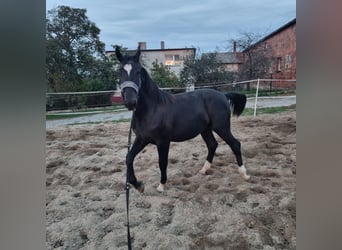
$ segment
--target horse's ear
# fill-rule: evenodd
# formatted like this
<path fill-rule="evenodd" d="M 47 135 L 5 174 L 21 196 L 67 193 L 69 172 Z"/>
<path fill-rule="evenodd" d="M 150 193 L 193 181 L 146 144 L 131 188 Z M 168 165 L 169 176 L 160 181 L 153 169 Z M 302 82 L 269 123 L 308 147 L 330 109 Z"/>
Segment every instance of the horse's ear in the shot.
<path fill-rule="evenodd" d="M 117 45 L 115 50 L 116 56 L 120 62 L 122 61 L 123 57 L 120 51 L 119 45 L 118 47 Z"/>
<path fill-rule="evenodd" d="M 140 48 L 140 46 L 138 46 L 137 51 L 134 57 L 134 60 L 137 62 L 139 62 L 139 58 L 141 53 Z"/>

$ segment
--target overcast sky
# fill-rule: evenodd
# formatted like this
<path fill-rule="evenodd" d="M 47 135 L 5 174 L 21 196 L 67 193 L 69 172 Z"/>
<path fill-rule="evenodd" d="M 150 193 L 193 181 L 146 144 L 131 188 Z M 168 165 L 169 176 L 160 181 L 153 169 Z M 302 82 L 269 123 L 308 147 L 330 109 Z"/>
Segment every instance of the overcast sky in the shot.
<path fill-rule="evenodd" d="M 243 32 L 251 32 L 262 35 L 267 35 L 296 17 L 296 0 L 210 0 L 206 1 L 200 0 L 174 0 L 170 1 L 156 0 L 146 0 L 142 1 L 126 0 L 117 1 L 109 0 L 46 0 L 46 9 L 49 10 L 60 5 L 65 5 L 75 8 L 82 8 L 87 9 L 87 17 L 101 29 L 100 40 L 106 44 L 106 50 L 112 50 L 112 44 L 118 44 L 131 49 L 136 49 L 139 41 L 147 42 L 147 49 L 160 49 L 160 41 L 165 41 L 165 48 L 180 48 L 191 47 L 200 48 L 200 52 L 210 52 L 218 48 L 221 51 L 231 51 L 231 46 L 228 41 L 239 36 Z"/>

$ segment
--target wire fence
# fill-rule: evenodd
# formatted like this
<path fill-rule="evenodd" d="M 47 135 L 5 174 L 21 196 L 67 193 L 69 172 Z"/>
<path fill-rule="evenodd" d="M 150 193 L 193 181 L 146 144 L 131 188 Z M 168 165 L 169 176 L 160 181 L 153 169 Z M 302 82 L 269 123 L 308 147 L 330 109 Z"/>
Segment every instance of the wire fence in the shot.
<path fill-rule="evenodd" d="M 283 79 L 255 79 L 253 80 L 234 82 L 202 83 L 203 84 L 190 85 L 186 87 L 168 88 L 161 88 L 161 89 L 170 93 L 179 93 L 207 88 L 215 89 L 222 92 L 227 92 L 231 91 L 240 92 L 246 94 L 249 99 L 254 98 L 255 100 L 254 111 L 254 115 L 256 115 L 258 96 L 265 96 L 284 95 L 295 94 L 296 88 L 296 79 L 287 80 Z M 46 111 L 70 110 L 75 111 L 86 110 L 98 107 L 109 107 L 117 105 L 122 105 L 121 90 L 109 90 L 107 91 L 75 92 L 46 93 Z"/>

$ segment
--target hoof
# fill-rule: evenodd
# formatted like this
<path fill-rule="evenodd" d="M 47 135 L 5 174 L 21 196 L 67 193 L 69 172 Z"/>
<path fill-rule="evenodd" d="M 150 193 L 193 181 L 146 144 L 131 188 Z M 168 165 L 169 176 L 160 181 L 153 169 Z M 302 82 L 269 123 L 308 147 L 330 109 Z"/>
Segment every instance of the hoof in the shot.
<path fill-rule="evenodd" d="M 202 174 L 202 175 L 206 175 L 208 170 L 211 168 L 211 162 L 210 164 L 207 160 L 204 165 L 200 171 L 198 172 Z"/>
<path fill-rule="evenodd" d="M 145 192 L 144 191 L 144 184 L 141 182 L 137 182 L 137 184 L 136 189 L 141 193 Z"/>
<path fill-rule="evenodd" d="M 157 191 L 160 192 L 164 192 L 165 185 L 160 183 L 158 187 L 157 186 Z"/>
<path fill-rule="evenodd" d="M 206 175 L 206 170 L 202 169 L 198 172 L 201 173 L 202 175 Z"/>
<path fill-rule="evenodd" d="M 246 169 L 243 164 L 240 168 L 239 166 L 239 170 L 238 168 L 241 177 L 246 181 L 248 181 L 250 178 L 249 174 L 248 176 L 247 173 Z"/>
<path fill-rule="evenodd" d="M 246 181 L 247 181 L 251 178 L 250 177 L 249 175 L 245 175 L 241 177 Z"/>

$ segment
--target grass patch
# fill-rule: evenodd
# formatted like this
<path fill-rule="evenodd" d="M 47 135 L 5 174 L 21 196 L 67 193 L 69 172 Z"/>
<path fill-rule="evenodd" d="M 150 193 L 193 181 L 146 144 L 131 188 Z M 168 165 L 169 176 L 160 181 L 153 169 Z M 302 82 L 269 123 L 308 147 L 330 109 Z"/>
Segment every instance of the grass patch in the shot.
<path fill-rule="evenodd" d="M 49 115 L 46 115 L 46 120 L 51 120 L 66 119 L 72 118 L 86 116 L 90 114 L 62 114 L 58 115 L 60 114 L 51 115 L 47 114 Z"/>
<path fill-rule="evenodd" d="M 131 118 L 129 118 L 127 119 L 114 120 L 111 122 L 116 123 L 127 122 L 131 122 Z"/>
<path fill-rule="evenodd" d="M 92 108 L 88 108 L 76 110 L 73 111 L 80 112 L 84 112 L 82 111 L 87 112 L 95 111 L 102 112 L 107 111 L 109 112 L 114 111 L 119 109 L 123 109 L 126 107 L 123 105 L 118 104 L 116 105 L 108 106 L 108 107 Z"/>
<path fill-rule="evenodd" d="M 104 122 L 100 121 L 97 121 L 99 122 L 88 122 L 74 123 L 68 124 L 68 126 L 71 125 L 83 125 L 90 124 L 88 125 L 95 124 L 100 124 Z"/>
<path fill-rule="evenodd" d="M 256 112 L 257 116 L 259 114 L 270 114 L 283 112 L 291 110 L 295 109 L 294 108 L 293 106 L 282 106 L 280 107 L 271 107 L 261 108 L 257 108 Z M 245 109 L 241 115 L 243 116 L 254 115 L 254 109 L 252 108 L 245 108 Z"/>
<path fill-rule="evenodd" d="M 65 119 L 79 117 L 91 115 L 96 114 L 104 113 L 115 112 L 115 111 L 125 109 L 124 105 L 114 105 L 109 107 L 95 108 L 91 108 L 75 110 L 66 110 L 64 113 L 61 109 L 60 113 L 54 113 L 46 114 L 46 120 L 52 120 Z M 78 113 L 73 113 L 76 112 Z"/>
<path fill-rule="evenodd" d="M 84 125 L 91 124 L 89 125 L 94 124 L 99 124 L 103 123 L 103 121 L 100 121 L 96 122 L 87 122 L 77 123 L 67 124 L 70 125 Z M 131 122 L 131 121 L 130 117 L 129 119 L 122 119 L 118 120 L 106 121 L 107 122 L 118 123 L 127 122 Z"/>
<path fill-rule="evenodd" d="M 79 117 L 92 115 L 99 114 L 107 113 L 116 112 L 116 110 L 122 109 L 125 107 L 121 106 L 123 107 L 117 107 L 110 109 L 97 109 L 78 111 L 74 111 L 78 113 L 68 112 L 67 112 L 59 114 L 59 113 L 50 114 L 46 114 L 46 120 L 52 120 L 65 119 Z"/>

